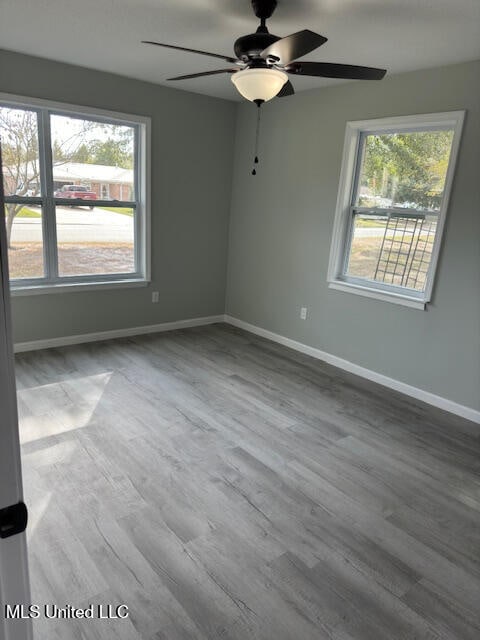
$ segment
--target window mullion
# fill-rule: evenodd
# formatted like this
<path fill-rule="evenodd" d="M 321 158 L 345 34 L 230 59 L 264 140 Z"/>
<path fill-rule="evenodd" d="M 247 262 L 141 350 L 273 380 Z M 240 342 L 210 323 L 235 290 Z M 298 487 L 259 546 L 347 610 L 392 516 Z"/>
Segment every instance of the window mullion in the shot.
<path fill-rule="evenodd" d="M 144 232 L 145 216 L 139 205 L 141 201 L 140 194 L 142 191 L 140 183 L 140 176 L 143 169 L 142 164 L 143 160 L 141 152 L 140 135 L 139 127 L 137 125 L 134 130 L 134 154 L 136 170 L 134 173 L 134 198 L 137 204 L 134 210 L 134 239 L 135 261 L 135 271 L 141 274 L 144 270 L 144 266 L 142 263 L 145 249 L 144 244 Z"/>
<path fill-rule="evenodd" d="M 50 115 L 47 110 L 43 109 L 39 112 L 39 150 L 42 192 L 44 204 L 43 219 L 44 249 L 46 278 L 51 281 L 58 279 L 58 260 L 55 204 L 53 196 L 53 166 L 50 121 Z"/>

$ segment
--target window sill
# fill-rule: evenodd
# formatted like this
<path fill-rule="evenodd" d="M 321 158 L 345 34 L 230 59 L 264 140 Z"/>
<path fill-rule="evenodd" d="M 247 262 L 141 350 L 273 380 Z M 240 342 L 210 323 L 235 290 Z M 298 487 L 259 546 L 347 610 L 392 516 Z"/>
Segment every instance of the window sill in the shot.
<path fill-rule="evenodd" d="M 130 279 L 132 280 L 94 282 L 81 282 L 52 284 L 32 286 L 33 285 L 11 287 L 10 291 L 11 297 L 17 297 L 37 295 L 57 293 L 62 293 L 82 291 L 87 291 L 124 288 L 130 288 L 145 287 L 149 285 L 149 281 L 145 279 Z"/>
<path fill-rule="evenodd" d="M 404 295 L 394 293 L 375 290 L 368 287 L 341 281 L 330 281 L 328 286 L 332 289 L 354 294 L 387 302 L 406 306 L 417 309 L 424 310 L 426 309 L 426 301 Z"/>

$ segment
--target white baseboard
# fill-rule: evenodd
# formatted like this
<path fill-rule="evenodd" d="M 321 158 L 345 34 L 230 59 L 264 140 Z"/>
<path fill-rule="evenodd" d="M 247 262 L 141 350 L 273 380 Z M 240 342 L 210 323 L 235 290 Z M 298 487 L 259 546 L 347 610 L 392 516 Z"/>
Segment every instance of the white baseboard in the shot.
<path fill-rule="evenodd" d="M 225 318 L 225 322 L 232 325 L 318 359 L 342 369 L 424 402 L 477 423 L 480 423 L 480 411 L 455 402 L 389 377 L 318 349 L 307 345 L 238 319 L 227 314 Z"/>
<path fill-rule="evenodd" d="M 58 347 L 112 339 L 161 332 L 225 322 L 224 321 L 224 315 L 216 315 L 189 319 L 150 325 L 142 326 L 84 334 L 65 336 L 49 339 L 17 343 L 13 346 L 16 353 Z"/>

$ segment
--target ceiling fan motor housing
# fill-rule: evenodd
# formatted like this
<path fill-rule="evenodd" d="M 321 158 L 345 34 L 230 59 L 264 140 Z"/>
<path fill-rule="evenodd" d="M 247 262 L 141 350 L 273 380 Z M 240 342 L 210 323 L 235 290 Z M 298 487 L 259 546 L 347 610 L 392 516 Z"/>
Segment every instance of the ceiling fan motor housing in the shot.
<path fill-rule="evenodd" d="M 246 35 L 237 39 L 234 45 L 234 51 L 236 56 L 245 63 L 249 63 L 249 67 L 268 67 L 268 63 L 273 64 L 274 60 L 266 60 L 260 56 L 262 51 L 282 38 L 269 33 L 265 23 L 266 20 L 271 17 L 277 5 L 277 0 L 251 0 L 252 7 L 256 16 L 260 19 L 261 23 L 257 29 L 256 33 Z"/>
<path fill-rule="evenodd" d="M 237 39 L 234 45 L 234 51 L 236 56 L 241 60 L 245 62 L 251 61 L 253 63 L 257 62 L 258 64 L 263 63 L 262 66 L 266 66 L 266 62 L 260 55 L 261 52 L 269 46 L 280 39 L 279 37 L 264 31 L 258 31 L 255 33 L 246 35 Z"/>

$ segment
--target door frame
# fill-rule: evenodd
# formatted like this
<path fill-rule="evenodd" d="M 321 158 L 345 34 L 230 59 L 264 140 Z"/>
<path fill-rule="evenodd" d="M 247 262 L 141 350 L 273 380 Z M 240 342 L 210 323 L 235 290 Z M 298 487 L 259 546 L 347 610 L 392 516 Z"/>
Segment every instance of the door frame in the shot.
<path fill-rule="evenodd" d="M 6 237 L 5 216 L 0 214 L 0 407 L 2 407 L 0 418 L 0 509 L 23 501 L 23 492 L 17 406 L 11 316 L 10 295 L 8 271 L 8 253 Z M 0 540 L 0 640 L 32 640 L 33 636 L 31 619 L 27 618 L 23 619 L 6 619 L 5 605 L 24 605 L 24 611 L 28 614 L 28 606 L 31 605 L 26 536 L 24 532 Z M 0 149 L 0 211 L 4 211 L 3 182 L 3 175 Z"/>

